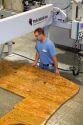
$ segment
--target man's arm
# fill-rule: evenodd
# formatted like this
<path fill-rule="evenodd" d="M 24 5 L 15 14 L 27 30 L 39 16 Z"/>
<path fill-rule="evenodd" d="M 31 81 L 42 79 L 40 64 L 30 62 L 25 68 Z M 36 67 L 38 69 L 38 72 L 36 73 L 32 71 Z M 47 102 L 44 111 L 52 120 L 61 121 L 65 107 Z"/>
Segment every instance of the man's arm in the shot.
<path fill-rule="evenodd" d="M 55 69 L 57 75 L 61 75 L 60 74 L 58 67 L 58 61 L 56 56 L 53 56 L 53 60 Z"/>
<path fill-rule="evenodd" d="M 39 58 L 39 54 L 40 53 L 36 52 L 34 64 L 33 62 L 32 66 L 36 66 L 38 62 Z"/>

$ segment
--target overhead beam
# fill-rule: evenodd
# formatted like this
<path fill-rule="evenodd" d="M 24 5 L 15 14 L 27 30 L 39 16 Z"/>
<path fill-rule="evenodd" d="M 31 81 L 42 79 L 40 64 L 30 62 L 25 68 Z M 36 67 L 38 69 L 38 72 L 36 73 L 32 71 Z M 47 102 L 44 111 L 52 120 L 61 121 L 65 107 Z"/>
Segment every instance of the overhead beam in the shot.
<path fill-rule="evenodd" d="M 0 20 L 0 44 L 2 44 L 6 43 L 6 42 L 18 37 L 22 36 L 23 35 L 31 32 L 35 30 L 34 29 L 38 28 L 39 27 L 44 27 L 50 25 L 52 22 L 52 16 L 53 6 L 52 4 L 48 4 L 50 5 L 46 5 L 29 11 L 25 12 L 24 12 L 20 14 L 15 15 L 10 17 L 5 18 Z"/>

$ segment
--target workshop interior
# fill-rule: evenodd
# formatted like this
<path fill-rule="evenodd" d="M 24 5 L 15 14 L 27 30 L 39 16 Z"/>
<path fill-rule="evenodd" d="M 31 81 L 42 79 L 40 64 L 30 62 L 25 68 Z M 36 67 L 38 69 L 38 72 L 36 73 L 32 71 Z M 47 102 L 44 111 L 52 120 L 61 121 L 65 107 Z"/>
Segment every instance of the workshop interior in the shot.
<path fill-rule="evenodd" d="M 58 1 L 60 0 L 0 0 L 0 125 L 83 125 L 83 0 L 64 0 Z M 34 35 L 34 30 L 40 27 L 43 28 L 45 32 L 47 38 L 51 40 L 54 43 L 57 54 L 58 62 L 58 68 L 60 72 L 60 76 L 58 76 L 53 73 L 39 69 L 40 59 L 37 67 L 32 67 L 32 63 L 33 63 L 35 59 L 36 47 L 36 43 L 37 41 Z"/>

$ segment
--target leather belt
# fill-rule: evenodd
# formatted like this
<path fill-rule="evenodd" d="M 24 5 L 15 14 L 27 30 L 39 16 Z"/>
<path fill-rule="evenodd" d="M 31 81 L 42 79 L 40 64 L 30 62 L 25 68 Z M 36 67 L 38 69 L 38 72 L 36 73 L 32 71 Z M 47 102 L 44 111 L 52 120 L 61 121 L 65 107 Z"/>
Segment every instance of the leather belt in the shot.
<path fill-rule="evenodd" d="M 53 66 L 54 66 L 54 64 L 43 64 L 43 66 L 48 66 L 46 67 Z"/>

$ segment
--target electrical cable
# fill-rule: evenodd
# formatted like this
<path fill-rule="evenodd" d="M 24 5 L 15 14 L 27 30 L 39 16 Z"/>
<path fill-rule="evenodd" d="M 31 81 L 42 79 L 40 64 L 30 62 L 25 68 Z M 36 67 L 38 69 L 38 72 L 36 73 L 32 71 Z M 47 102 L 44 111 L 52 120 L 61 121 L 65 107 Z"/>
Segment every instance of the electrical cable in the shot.
<path fill-rule="evenodd" d="M 62 9 L 63 10 L 65 10 L 69 8 L 71 4 L 69 4 L 69 5 Z"/>
<path fill-rule="evenodd" d="M 20 54 L 16 53 L 12 53 L 19 56 L 20 56 L 29 60 L 34 61 L 34 59 L 29 58 Z"/>

